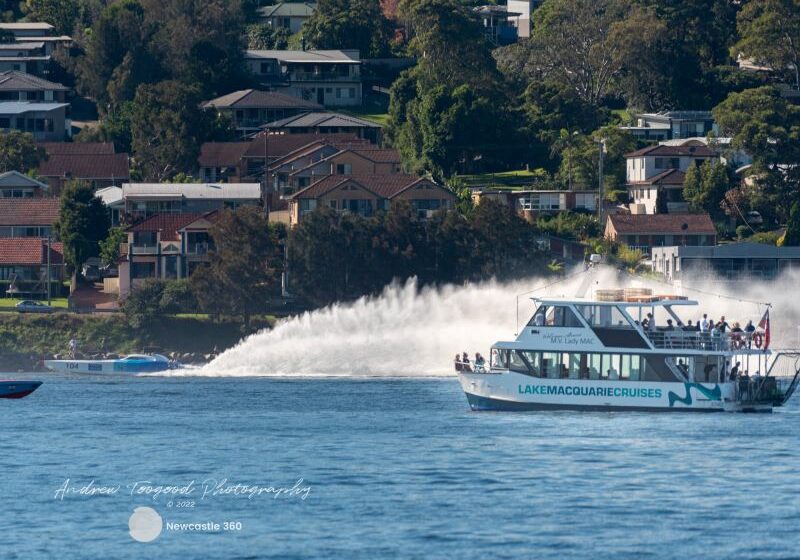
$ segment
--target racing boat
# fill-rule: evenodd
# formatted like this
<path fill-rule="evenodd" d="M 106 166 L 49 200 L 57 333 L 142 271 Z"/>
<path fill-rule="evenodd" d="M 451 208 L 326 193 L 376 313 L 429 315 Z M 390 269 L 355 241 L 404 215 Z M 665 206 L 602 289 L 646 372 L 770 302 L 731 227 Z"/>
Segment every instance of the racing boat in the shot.
<path fill-rule="evenodd" d="M 0 380 L 0 398 L 17 399 L 27 396 L 36 390 L 43 383 L 40 381 L 27 381 L 5 380 Z"/>
<path fill-rule="evenodd" d="M 63 372 L 106 374 L 123 373 L 150 373 L 164 371 L 172 368 L 176 365 L 163 355 L 155 354 L 150 355 L 140 354 L 133 354 L 119 359 L 97 360 L 79 360 L 75 359 L 57 360 L 45 360 L 44 363 L 47 368 L 54 371 Z"/>
<path fill-rule="evenodd" d="M 472 410 L 532 410 L 551 409 L 590 410 L 767 412 L 785 403 L 796 389 L 800 375 L 800 351 L 770 351 L 769 314 L 768 309 L 756 330 L 699 330 L 684 323 L 678 315 L 679 310 L 691 309 L 699 303 L 680 296 L 653 294 L 648 288 L 626 290 L 598 290 L 594 299 L 532 298 L 537 307 L 531 320 L 514 341 L 496 342 L 491 349 L 490 362 L 484 366 L 456 361 L 459 380 Z"/>

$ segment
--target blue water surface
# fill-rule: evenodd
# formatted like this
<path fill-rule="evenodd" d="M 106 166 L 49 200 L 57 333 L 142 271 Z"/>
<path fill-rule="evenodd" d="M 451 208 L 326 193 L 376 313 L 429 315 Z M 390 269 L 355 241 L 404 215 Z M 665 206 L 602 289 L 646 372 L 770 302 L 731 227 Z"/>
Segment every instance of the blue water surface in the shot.
<path fill-rule="evenodd" d="M 800 558 L 800 410 L 796 401 L 771 415 L 602 413 L 471 413 L 455 379 L 329 379 L 90 377 L 17 374 L 18 378 L 43 378 L 46 384 L 25 400 L 0 400 L 2 418 L 0 558 L 55 558 L 326 558 L 349 559 L 404 558 L 609 558 L 745 558 Z M 168 523 L 241 522 L 241 530 L 210 532 L 165 530 L 151 543 L 135 542 L 127 530 L 134 507 L 150 506 Z M 311 489 L 307 496 L 198 496 L 206 479 L 243 484 L 291 488 L 300 478 Z M 131 496 L 128 485 L 145 480 L 164 485 L 196 484 L 187 508 L 168 497 Z M 121 486 L 113 496 L 55 496 L 67 478 L 73 486 Z"/>

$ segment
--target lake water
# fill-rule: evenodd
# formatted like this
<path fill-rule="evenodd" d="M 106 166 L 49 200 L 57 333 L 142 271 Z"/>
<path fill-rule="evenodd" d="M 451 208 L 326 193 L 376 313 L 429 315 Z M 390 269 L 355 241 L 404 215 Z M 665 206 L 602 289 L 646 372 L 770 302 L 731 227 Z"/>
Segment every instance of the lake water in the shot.
<path fill-rule="evenodd" d="M 2 419 L 0 557 L 24 559 L 51 558 L 341 558 L 609 558 L 798 558 L 800 552 L 800 410 L 797 401 L 771 415 L 664 415 L 633 413 L 471 413 L 455 379 L 100 378 L 18 374 L 12 377 L 45 379 L 45 384 L 26 400 L 0 400 Z M 150 507 L 162 518 L 163 530 L 151 543 L 136 542 L 129 533 L 129 520 L 135 508 Z M 184 487 L 184 495 L 155 495 L 143 482 Z M 228 522 L 229 529 L 211 533 L 185 526 Z M 91 490 L 109 486 L 108 495 L 75 494 L 94 480 Z"/>

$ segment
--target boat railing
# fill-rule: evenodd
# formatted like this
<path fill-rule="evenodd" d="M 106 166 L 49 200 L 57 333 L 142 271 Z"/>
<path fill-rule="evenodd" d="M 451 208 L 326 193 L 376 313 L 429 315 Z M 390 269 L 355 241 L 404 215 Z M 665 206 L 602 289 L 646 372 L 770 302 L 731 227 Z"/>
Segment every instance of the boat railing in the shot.
<path fill-rule="evenodd" d="M 458 361 L 454 361 L 456 372 L 475 373 L 491 373 L 487 363 L 481 363 Z"/>
<path fill-rule="evenodd" d="M 644 330 L 645 334 L 656 348 L 665 349 L 678 349 L 719 351 L 738 350 L 744 352 L 753 349 L 757 350 L 752 341 L 752 337 L 745 333 L 717 333 L 683 330 L 682 328 L 664 329 L 657 328 L 656 330 Z"/>

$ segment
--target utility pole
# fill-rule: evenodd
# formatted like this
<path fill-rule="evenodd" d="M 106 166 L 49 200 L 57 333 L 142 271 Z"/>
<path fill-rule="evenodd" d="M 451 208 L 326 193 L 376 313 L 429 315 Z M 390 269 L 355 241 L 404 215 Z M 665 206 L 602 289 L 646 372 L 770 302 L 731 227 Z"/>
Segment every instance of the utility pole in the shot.
<path fill-rule="evenodd" d="M 47 242 L 47 270 L 46 274 L 47 296 L 48 306 L 51 305 L 51 235 L 52 234 L 48 233 Z"/>
<path fill-rule="evenodd" d="M 266 126 L 264 129 L 264 192 L 265 214 L 268 222 L 269 222 L 270 212 L 270 206 L 271 188 L 269 180 L 269 164 L 268 160 L 269 154 L 269 130 Z"/>

